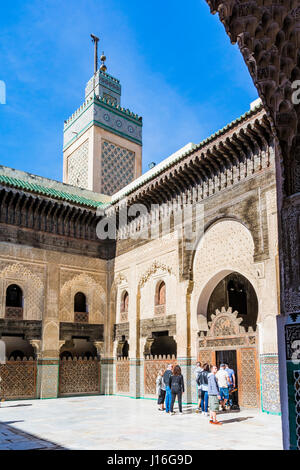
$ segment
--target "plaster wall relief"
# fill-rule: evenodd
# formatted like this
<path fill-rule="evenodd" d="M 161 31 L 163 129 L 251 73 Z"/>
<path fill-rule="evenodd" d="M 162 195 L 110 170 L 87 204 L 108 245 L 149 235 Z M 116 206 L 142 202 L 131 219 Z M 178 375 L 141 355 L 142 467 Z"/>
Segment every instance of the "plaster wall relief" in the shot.
<path fill-rule="evenodd" d="M 276 277 L 274 251 L 273 258 L 259 263 L 254 262 L 254 245 L 251 233 L 242 223 L 231 220 L 221 220 L 209 228 L 200 242 L 195 255 L 193 271 L 194 285 L 191 304 L 191 320 L 192 338 L 195 338 L 199 330 L 208 331 L 207 318 L 207 308 L 210 297 L 217 284 L 230 273 L 237 272 L 244 276 L 253 286 L 257 296 L 259 305 L 258 322 L 263 322 L 266 317 L 272 317 L 267 326 L 272 326 L 272 330 L 269 334 L 268 344 L 273 343 L 274 353 L 276 349 L 276 325 L 275 318 L 277 314 L 277 307 L 276 296 L 270 296 L 270 285 L 276 293 Z"/>
<path fill-rule="evenodd" d="M 176 278 L 162 268 L 158 268 L 149 278 L 145 283 L 141 289 L 140 316 L 141 319 L 151 318 L 155 316 L 162 315 L 166 316 L 176 314 L 178 306 L 176 296 L 174 293 L 177 289 L 177 282 Z M 160 312 L 156 310 L 156 304 L 157 286 L 163 282 L 165 283 L 165 290 L 166 294 L 165 303 L 165 309 Z"/>
<path fill-rule="evenodd" d="M 65 281 L 66 282 L 61 281 L 60 292 L 59 310 L 60 312 L 60 321 L 65 322 L 74 322 L 74 298 L 77 292 L 81 292 L 86 296 L 89 322 L 91 324 L 103 324 L 106 316 L 106 296 L 105 289 L 103 286 L 101 277 L 95 274 L 74 272 L 68 274 L 69 280 Z M 66 273 L 64 277 L 66 278 Z"/>
<path fill-rule="evenodd" d="M 254 248 L 254 244 L 251 234 L 245 226 L 237 221 L 229 220 L 223 220 L 211 226 L 201 239 L 195 255 L 193 268 L 194 288 L 192 295 L 191 306 L 192 315 L 191 320 L 192 337 L 196 337 L 199 330 L 208 330 L 207 319 L 207 306 L 211 295 L 218 282 L 231 272 L 238 272 L 244 276 L 257 288 L 256 272 L 253 260 Z"/>
<path fill-rule="evenodd" d="M 0 261 L 0 291 L 1 295 L 0 312 L 0 318 L 5 318 L 6 289 L 12 284 L 16 284 L 22 289 L 23 295 L 23 320 L 42 320 L 44 311 L 45 283 L 45 271 L 44 267 L 39 266 L 32 264 L 25 264 L 18 262 L 14 262 Z"/>
<path fill-rule="evenodd" d="M 125 276 L 120 278 L 116 279 L 116 287 L 117 285 L 116 294 L 116 307 L 115 305 L 116 313 L 116 323 L 123 323 L 128 321 L 129 311 L 131 307 L 131 303 L 135 300 L 131 298 L 129 286 L 127 279 Z M 123 310 L 122 307 L 123 297 L 126 292 L 128 295 L 128 302 L 127 309 Z"/>
<path fill-rule="evenodd" d="M 171 297 L 168 293 L 168 286 L 174 288 L 174 283 L 176 283 L 176 278 L 174 274 L 174 271 L 171 267 L 160 260 L 155 260 L 151 263 L 148 263 L 148 265 L 138 266 L 138 273 L 137 277 L 138 281 L 138 288 L 140 296 L 140 312 L 139 319 L 153 318 L 155 311 L 155 297 L 157 284 L 163 281 L 166 283 L 166 314 L 170 314 L 172 308 L 173 308 Z M 169 300 L 171 306 L 167 304 Z"/>
<path fill-rule="evenodd" d="M 45 321 L 43 325 L 42 348 L 42 357 L 49 358 L 58 358 L 59 354 L 60 345 L 59 336 L 59 323 L 53 320 L 49 321 Z"/>

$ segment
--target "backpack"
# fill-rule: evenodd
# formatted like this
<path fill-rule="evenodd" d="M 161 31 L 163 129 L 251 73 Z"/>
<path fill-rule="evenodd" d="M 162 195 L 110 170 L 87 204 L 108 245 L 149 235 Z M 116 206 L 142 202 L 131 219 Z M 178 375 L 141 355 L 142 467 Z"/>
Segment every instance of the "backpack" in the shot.
<path fill-rule="evenodd" d="M 163 381 L 166 387 L 170 386 L 169 385 L 169 379 L 172 374 L 173 373 L 169 370 L 165 371 L 165 372 L 163 376 Z"/>

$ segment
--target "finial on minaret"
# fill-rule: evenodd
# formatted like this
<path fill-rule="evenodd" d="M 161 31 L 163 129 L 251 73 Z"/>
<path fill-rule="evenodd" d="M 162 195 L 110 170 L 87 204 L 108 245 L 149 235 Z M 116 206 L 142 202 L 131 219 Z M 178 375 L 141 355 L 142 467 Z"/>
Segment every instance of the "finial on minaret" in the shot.
<path fill-rule="evenodd" d="M 106 72 L 107 71 L 107 67 L 105 63 L 106 59 L 106 55 L 105 57 L 104 53 L 103 51 L 100 59 L 102 63 L 100 69 L 102 72 Z"/>
<path fill-rule="evenodd" d="M 93 42 L 95 46 L 94 47 L 94 74 L 96 74 L 98 67 L 98 46 L 99 38 L 96 36 L 92 34 L 91 33 L 91 37 Z"/>

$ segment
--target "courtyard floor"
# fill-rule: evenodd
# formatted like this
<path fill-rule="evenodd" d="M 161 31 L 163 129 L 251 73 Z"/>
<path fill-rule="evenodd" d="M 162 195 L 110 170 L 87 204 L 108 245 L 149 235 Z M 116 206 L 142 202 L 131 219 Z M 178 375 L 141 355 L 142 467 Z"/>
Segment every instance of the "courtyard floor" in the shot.
<path fill-rule="evenodd" d="M 264 449 L 271 450 L 282 449 L 281 434 L 281 417 L 264 414 L 256 410 L 245 410 L 220 414 L 218 419 L 223 422 L 224 426 L 214 426 L 208 423 L 208 418 L 194 412 L 196 406 L 185 406 L 183 415 L 178 414 L 171 416 L 158 411 L 155 401 L 147 400 L 136 400 L 113 396 L 100 396 L 96 397 L 80 397 L 44 400 L 5 402 L 0 407 L 0 450 L 49 449 L 86 450 L 95 449 L 118 450 L 152 450 L 217 449 L 221 450 L 254 449 Z"/>

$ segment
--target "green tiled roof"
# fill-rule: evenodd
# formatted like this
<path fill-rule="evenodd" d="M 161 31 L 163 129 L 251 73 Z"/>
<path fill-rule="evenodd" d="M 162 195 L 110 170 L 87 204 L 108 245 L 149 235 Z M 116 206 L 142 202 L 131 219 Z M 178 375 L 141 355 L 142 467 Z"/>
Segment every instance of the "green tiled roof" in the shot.
<path fill-rule="evenodd" d="M 39 184 L 33 183 L 20 179 L 4 175 L 0 175 L 0 183 L 9 186 L 29 191 L 37 194 L 41 194 L 47 196 L 57 199 L 62 200 L 81 205 L 94 208 L 102 207 L 105 208 L 107 204 L 96 201 L 74 194 L 43 186 Z"/>

